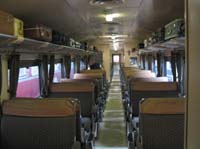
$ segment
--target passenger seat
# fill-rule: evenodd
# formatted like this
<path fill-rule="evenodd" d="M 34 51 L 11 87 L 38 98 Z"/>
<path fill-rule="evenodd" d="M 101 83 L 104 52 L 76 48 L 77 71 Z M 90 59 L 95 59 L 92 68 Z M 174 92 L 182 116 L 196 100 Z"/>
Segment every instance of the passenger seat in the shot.
<path fill-rule="evenodd" d="M 140 109 L 140 114 L 139 131 L 138 148 L 147 149 L 183 149 L 184 147 L 184 125 L 185 103 L 185 99 L 179 98 L 150 98 L 142 101 L 141 100 Z"/>
<path fill-rule="evenodd" d="M 4 101 L 2 107 L 1 133 L 1 140 L 3 149 L 68 149 L 81 148 L 80 142 L 76 142 L 76 107 L 72 101 L 63 99 L 61 100 L 35 99 L 19 99 L 13 100 Z"/>

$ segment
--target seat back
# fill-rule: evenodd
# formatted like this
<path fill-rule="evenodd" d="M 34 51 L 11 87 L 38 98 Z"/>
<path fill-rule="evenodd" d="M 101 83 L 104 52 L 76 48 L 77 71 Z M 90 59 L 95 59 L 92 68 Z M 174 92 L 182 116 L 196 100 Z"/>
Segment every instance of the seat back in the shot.
<path fill-rule="evenodd" d="M 52 83 L 50 86 L 50 91 L 49 98 L 62 98 L 67 97 L 76 98 L 80 101 L 81 107 L 81 115 L 84 117 L 90 117 L 92 116 L 95 104 L 95 98 L 94 94 L 95 90 L 94 89 L 94 84 L 90 82 L 63 82 L 61 83 Z"/>
<path fill-rule="evenodd" d="M 103 78 L 102 74 L 97 74 L 91 73 L 93 74 L 87 73 L 89 74 L 85 73 L 78 73 L 74 74 L 74 79 L 94 79 L 98 80 L 98 81 L 100 84 L 101 90 L 103 90 L 103 84 L 104 86 L 103 82 Z"/>
<path fill-rule="evenodd" d="M 106 71 L 103 69 L 94 69 L 90 70 L 83 70 L 81 71 L 82 75 L 84 73 L 86 74 L 89 73 L 87 74 L 92 73 L 90 74 L 95 73 L 98 74 L 96 73 L 101 74 L 103 75 L 103 83 L 105 86 L 106 81 L 107 83 L 106 78 Z"/>
<path fill-rule="evenodd" d="M 163 97 L 178 97 L 178 84 L 175 82 L 136 82 L 132 84 L 131 85 L 131 102 L 133 110 L 133 116 L 138 116 L 139 112 L 139 102 L 142 98 L 146 98 Z"/>
<path fill-rule="evenodd" d="M 140 108 L 139 137 L 140 142 L 142 143 L 143 149 L 183 149 L 184 147 L 184 123 L 185 103 L 185 99 L 173 98 L 149 98 L 151 99 L 146 99 L 140 103 Z"/>
<path fill-rule="evenodd" d="M 129 92 L 131 97 L 131 86 L 134 86 L 134 83 L 137 82 L 168 82 L 168 78 L 166 77 L 150 77 L 146 76 L 148 77 L 142 76 L 140 77 L 133 77 L 129 79 Z"/>
<path fill-rule="evenodd" d="M 94 86 L 94 92 L 95 90 L 94 94 L 95 98 L 95 102 L 98 103 L 99 102 L 98 99 L 99 93 L 100 95 L 101 88 L 99 80 L 95 79 L 61 79 L 61 82 L 67 82 L 65 83 L 69 82 L 67 83 L 76 82 L 87 82 L 92 84 L 93 82 Z"/>
<path fill-rule="evenodd" d="M 2 111 L 3 117 L 2 115 L 1 128 L 1 140 L 3 149 L 28 149 L 26 148 L 33 149 L 53 149 L 57 148 L 62 149 L 71 148 L 74 143 L 76 136 L 75 128 L 76 126 L 76 113 L 74 103 L 69 100 L 64 100 L 66 99 L 60 100 L 36 99 L 32 100 L 28 99 L 19 99 L 17 100 L 11 100 L 3 102 Z"/>

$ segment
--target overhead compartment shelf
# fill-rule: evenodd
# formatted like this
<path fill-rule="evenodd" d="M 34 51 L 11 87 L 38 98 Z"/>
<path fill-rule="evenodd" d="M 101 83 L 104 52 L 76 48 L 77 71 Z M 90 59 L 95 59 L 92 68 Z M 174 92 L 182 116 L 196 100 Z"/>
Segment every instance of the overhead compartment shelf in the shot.
<path fill-rule="evenodd" d="M 80 55 L 91 54 L 95 54 L 95 52 L 89 51 L 85 51 L 85 50 L 72 47 L 65 46 L 63 45 L 59 45 L 47 42 L 40 41 L 26 38 L 23 38 L 19 39 L 13 36 L 2 34 L 0 34 L 0 53 L 5 53 L 10 54 L 14 53 L 31 54 L 69 54 Z"/>
<path fill-rule="evenodd" d="M 167 41 L 161 43 L 157 43 L 149 46 L 142 50 L 142 52 L 147 52 L 156 51 L 160 51 L 168 49 L 177 50 L 185 50 L 185 37 L 176 37 L 178 38 L 171 39 Z"/>

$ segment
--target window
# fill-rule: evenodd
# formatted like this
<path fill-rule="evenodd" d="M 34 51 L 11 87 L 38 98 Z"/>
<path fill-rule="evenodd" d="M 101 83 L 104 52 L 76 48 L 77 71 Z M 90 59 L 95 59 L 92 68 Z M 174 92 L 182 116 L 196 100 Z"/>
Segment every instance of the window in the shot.
<path fill-rule="evenodd" d="M 167 75 L 169 81 L 173 81 L 173 77 L 171 64 L 168 60 L 166 63 Z"/>
<path fill-rule="evenodd" d="M 119 63 L 120 60 L 119 55 L 114 55 L 113 58 L 113 62 L 115 63 Z"/>
<path fill-rule="evenodd" d="M 166 63 L 167 75 L 169 81 L 173 81 L 173 76 L 172 69 L 171 62 L 167 61 Z M 176 68 L 176 75 L 177 75 L 178 75 L 177 70 Z M 177 77 L 179 76 L 176 76 L 176 79 Z"/>
<path fill-rule="evenodd" d="M 24 68 L 20 68 L 18 83 L 17 91 L 16 96 L 19 97 L 33 97 L 31 98 L 39 97 L 40 93 L 39 86 L 39 68 L 38 66 L 34 66 L 32 67 Z"/>
<path fill-rule="evenodd" d="M 54 67 L 54 77 L 53 82 L 60 82 L 61 80 L 61 63 L 57 63 L 59 64 L 55 64 Z"/>
<path fill-rule="evenodd" d="M 86 69 L 86 64 L 82 61 L 80 61 L 80 70 L 82 70 Z"/>
<path fill-rule="evenodd" d="M 131 57 L 130 59 L 130 63 L 133 65 L 137 65 L 137 58 L 135 57 Z"/>
<path fill-rule="evenodd" d="M 154 65 L 155 63 L 154 67 L 154 71 L 157 76 L 158 72 L 158 63 L 156 59 L 155 61 Z"/>
<path fill-rule="evenodd" d="M 73 60 L 71 63 L 71 65 L 70 78 L 73 79 L 75 71 L 75 64 Z"/>

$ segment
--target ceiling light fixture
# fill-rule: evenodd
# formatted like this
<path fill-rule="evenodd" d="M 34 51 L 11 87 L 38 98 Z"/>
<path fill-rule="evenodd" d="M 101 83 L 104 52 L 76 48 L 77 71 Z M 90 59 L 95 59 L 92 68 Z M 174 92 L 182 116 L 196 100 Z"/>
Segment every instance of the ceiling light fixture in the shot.
<path fill-rule="evenodd" d="M 116 4 L 120 4 L 124 3 L 125 0 L 91 0 L 88 2 L 92 5 L 96 5 L 99 6 L 97 5 L 110 4 L 110 5 L 113 4 L 111 5 Z"/>
<path fill-rule="evenodd" d="M 111 34 L 113 35 L 108 35 L 98 36 L 101 38 L 112 38 L 110 39 L 114 38 L 116 39 L 117 38 L 128 38 L 128 35 L 123 35 Z"/>
<path fill-rule="evenodd" d="M 112 40 L 115 40 L 117 38 L 115 36 L 111 36 Z"/>
<path fill-rule="evenodd" d="M 105 16 L 106 22 L 113 22 L 113 17 L 110 13 L 110 15 L 107 15 Z"/>
<path fill-rule="evenodd" d="M 106 22 L 113 22 L 113 19 L 116 18 L 120 17 L 120 14 L 116 13 L 112 14 L 106 14 L 105 17 Z"/>
<path fill-rule="evenodd" d="M 115 43 L 113 43 L 113 47 L 115 51 L 117 51 L 119 47 L 119 43 L 117 42 Z"/>

